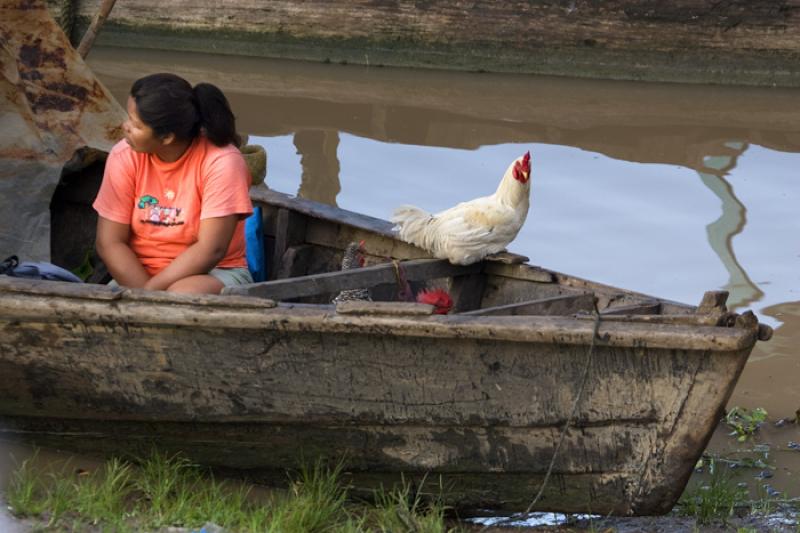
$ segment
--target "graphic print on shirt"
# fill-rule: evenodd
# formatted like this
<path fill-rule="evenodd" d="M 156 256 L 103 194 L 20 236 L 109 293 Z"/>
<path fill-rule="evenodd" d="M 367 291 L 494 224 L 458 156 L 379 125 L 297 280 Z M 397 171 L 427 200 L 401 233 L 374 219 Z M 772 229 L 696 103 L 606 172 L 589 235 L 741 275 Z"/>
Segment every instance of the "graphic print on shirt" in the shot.
<path fill-rule="evenodd" d="M 143 210 L 143 214 L 140 220 L 143 223 L 161 226 L 172 226 L 185 224 L 181 216 L 183 211 L 181 207 L 161 206 L 157 198 L 150 195 L 144 195 L 139 200 L 137 205 L 138 209 Z"/>

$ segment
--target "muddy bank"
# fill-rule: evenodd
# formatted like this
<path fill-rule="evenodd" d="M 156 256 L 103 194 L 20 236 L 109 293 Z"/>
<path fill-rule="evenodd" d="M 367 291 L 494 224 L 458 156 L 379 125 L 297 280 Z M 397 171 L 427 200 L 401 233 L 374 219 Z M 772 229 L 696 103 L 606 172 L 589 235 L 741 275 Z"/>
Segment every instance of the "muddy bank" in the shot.
<path fill-rule="evenodd" d="M 314 1 L 298 3 L 286 0 L 257 5 L 241 0 L 222 3 L 205 0 L 176 0 L 167 14 L 155 0 L 135 0 L 117 4 L 97 42 L 116 46 L 180 50 L 343 63 L 498 72 L 534 73 L 602 78 L 734 84 L 798 86 L 800 82 L 800 42 L 795 37 L 800 26 L 799 8 L 789 0 L 658 2 L 651 0 L 618 0 L 594 3 L 584 0 L 524 2 L 461 2 L 454 0 L 372 2 L 367 0 Z M 75 37 L 81 35 L 98 8 L 100 0 L 49 0 Z"/>

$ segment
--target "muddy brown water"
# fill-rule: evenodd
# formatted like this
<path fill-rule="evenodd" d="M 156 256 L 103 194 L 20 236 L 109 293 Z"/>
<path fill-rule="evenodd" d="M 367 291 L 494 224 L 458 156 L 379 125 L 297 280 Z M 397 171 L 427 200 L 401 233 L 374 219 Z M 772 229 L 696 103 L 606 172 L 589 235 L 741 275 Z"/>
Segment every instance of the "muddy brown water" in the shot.
<path fill-rule="evenodd" d="M 267 182 L 270 187 L 386 219 L 399 204 L 409 203 L 434 211 L 492 192 L 509 162 L 529 149 L 533 160 L 532 202 L 526 225 L 510 248 L 543 266 L 590 279 L 688 303 L 697 303 L 706 289 L 729 289 L 731 307 L 752 309 L 776 331 L 771 342 L 757 344 L 728 405 L 767 409 L 770 418 L 754 439 L 740 445 L 721 423 L 708 450 L 728 457 L 757 443 L 770 445 L 766 460 L 775 467 L 769 479 L 755 479 L 756 470 L 738 473 L 756 492 L 767 485 L 788 497 L 800 497 L 800 450 L 790 449 L 789 442 L 800 442 L 800 426 L 790 423 L 776 428 L 776 420 L 793 418 L 800 407 L 800 192 L 800 94 L 797 90 L 619 82 L 360 67 L 129 49 L 95 48 L 88 65 L 122 102 L 133 80 L 145 74 L 163 71 L 177 72 L 193 82 L 208 81 L 221 87 L 230 99 L 241 130 L 269 153 Z M 0 482 L 7 476 L 10 462 L 0 459 Z M 17 457 L 30 449 L 16 447 Z"/>

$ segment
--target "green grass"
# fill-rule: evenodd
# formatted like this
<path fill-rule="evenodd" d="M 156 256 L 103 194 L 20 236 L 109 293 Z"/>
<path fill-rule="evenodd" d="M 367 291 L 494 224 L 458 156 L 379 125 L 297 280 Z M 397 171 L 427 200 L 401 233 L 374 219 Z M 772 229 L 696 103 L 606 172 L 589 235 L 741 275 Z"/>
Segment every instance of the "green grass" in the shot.
<path fill-rule="evenodd" d="M 43 490 L 41 482 L 32 466 L 32 459 L 24 461 L 12 474 L 10 488 L 7 495 L 7 500 L 10 507 L 25 515 L 41 515 L 47 508 L 47 501 L 43 497 Z"/>
<path fill-rule="evenodd" d="M 709 468 L 711 476 L 709 480 L 694 485 L 688 488 L 681 497 L 678 508 L 680 514 L 695 518 L 699 524 L 704 525 L 717 521 L 721 521 L 726 524 L 734 515 L 736 508 L 742 506 L 747 500 L 747 490 L 738 486 L 732 480 L 729 474 L 716 466 L 712 460 Z"/>
<path fill-rule="evenodd" d="M 13 473 L 6 497 L 12 511 L 16 516 L 36 518 L 42 528 L 51 531 L 82 531 L 91 526 L 100 531 L 122 532 L 160 529 L 171 526 L 198 528 L 210 521 L 232 532 L 308 533 L 377 531 L 384 532 L 411 531 L 419 533 L 445 533 L 452 530 L 445 526 L 445 508 L 437 502 L 429 503 L 405 483 L 399 488 L 375 493 L 375 503 L 370 505 L 348 501 L 346 487 L 341 484 L 340 468 L 327 468 L 319 463 L 302 469 L 292 477 L 289 490 L 259 498 L 253 497 L 250 486 L 218 480 L 206 470 L 179 456 L 170 457 L 155 452 L 135 465 L 116 459 L 110 460 L 93 472 L 74 472 L 66 465 L 57 470 L 34 467 L 36 456 L 21 463 Z"/>
<path fill-rule="evenodd" d="M 446 528 L 444 517 L 446 508 L 436 499 L 431 500 L 422 497 L 421 492 L 413 490 L 410 484 L 404 482 L 399 486 L 389 491 L 380 491 L 375 493 L 375 508 L 365 516 L 365 526 L 369 531 L 392 532 L 406 531 L 418 533 L 447 533 L 455 530 Z"/>
<path fill-rule="evenodd" d="M 760 459 L 747 458 L 734 460 L 710 456 L 705 456 L 701 463 L 709 476 L 691 484 L 685 491 L 675 509 L 677 514 L 694 518 L 698 525 L 705 525 L 721 523 L 726 526 L 731 526 L 732 519 L 737 518 L 744 519 L 748 517 L 766 517 L 776 513 L 792 515 L 800 512 L 800 498 L 784 498 L 779 495 L 770 495 L 762 483 L 757 486 L 754 494 L 751 493 L 746 482 L 737 482 L 732 475 L 732 467 L 747 480 L 751 477 L 747 472 L 752 473 L 753 469 L 774 468 Z M 737 530 L 742 533 L 751 531 L 746 527 L 741 527 Z M 800 524 L 797 524 L 797 533 L 800 533 Z"/>

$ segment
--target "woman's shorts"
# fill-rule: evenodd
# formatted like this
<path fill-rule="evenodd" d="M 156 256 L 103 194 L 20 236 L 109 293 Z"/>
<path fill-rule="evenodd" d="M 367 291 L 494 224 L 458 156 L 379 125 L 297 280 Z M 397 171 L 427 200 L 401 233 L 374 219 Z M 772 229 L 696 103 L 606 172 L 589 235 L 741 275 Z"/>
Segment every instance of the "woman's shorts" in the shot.
<path fill-rule="evenodd" d="M 208 273 L 222 282 L 225 287 L 241 285 L 253 283 L 254 281 L 250 272 L 246 267 L 242 267 L 238 268 L 214 268 Z"/>

